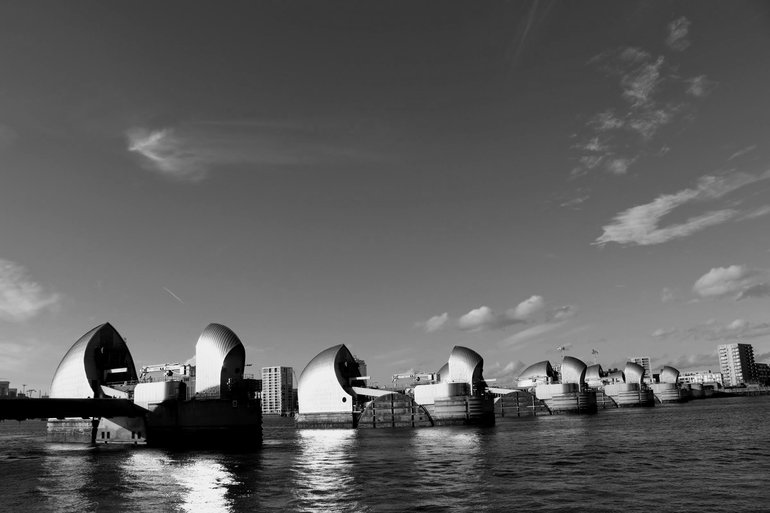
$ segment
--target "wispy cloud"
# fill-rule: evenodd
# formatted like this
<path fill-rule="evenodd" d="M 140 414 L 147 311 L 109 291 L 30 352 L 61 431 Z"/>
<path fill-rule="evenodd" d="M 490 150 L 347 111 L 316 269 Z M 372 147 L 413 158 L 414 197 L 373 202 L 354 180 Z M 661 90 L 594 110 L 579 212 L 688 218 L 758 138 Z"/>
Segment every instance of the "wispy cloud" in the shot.
<path fill-rule="evenodd" d="M 552 309 L 547 312 L 546 318 L 548 322 L 562 322 L 572 318 L 577 315 L 578 311 L 576 306 L 572 305 L 566 305 Z"/>
<path fill-rule="evenodd" d="M 770 270 L 750 268 L 744 265 L 733 265 L 726 267 L 713 268 L 697 280 L 693 287 L 693 292 L 702 298 L 742 300 L 752 298 L 770 297 Z"/>
<path fill-rule="evenodd" d="M 666 339 L 679 332 L 676 328 L 658 328 L 651 333 L 652 337 L 660 339 Z"/>
<path fill-rule="evenodd" d="M 173 129 L 150 130 L 139 128 L 135 128 L 128 131 L 126 135 L 128 139 L 128 151 L 138 153 L 146 159 L 146 164 L 152 169 L 171 177 L 196 181 L 201 179 L 205 176 L 207 160 L 199 148 L 192 147 L 188 148 L 187 143 L 175 135 Z"/>
<path fill-rule="evenodd" d="M 757 175 L 752 175 L 745 173 L 734 173 L 722 176 L 703 176 L 694 188 L 685 189 L 674 194 L 664 194 L 649 203 L 630 208 L 616 215 L 611 223 L 603 227 L 604 233 L 592 244 L 602 246 L 610 242 L 628 245 L 649 245 L 660 244 L 676 238 L 685 237 L 711 226 L 721 224 L 740 215 L 741 211 L 731 208 L 711 210 L 690 218 L 683 222 L 660 227 L 661 220 L 675 209 L 686 204 L 717 200 L 730 193 L 747 185 L 770 178 L 770 171 Z"/>
<path fill-rule="evenodd" d="M 566 208 L 570 208 L 576 210 L 580 209 L 582 204 L 586 202 L 590 198 L 590 194 L 584 193 L 579 193 L 579 195 L 573 198 L 568 200 L 561 203 L 560 206 Z"/>
<path fill-rule="evenodd" d="M 672 360 L 667 361 L 669 365 L 681 371 L 690 370 L 696 370 L 700 371 L 705 370 L 719 370 L 719 360 L 716 351 L 708 353 L 692 354 L 682 355 Z"/>
<path fill-rule="evenodd" d="M 528 45 L 528 41 L 532 32 L 545 20 L 553 4 L 551 0 L 543 2 L 540 0 L 534 0 L 530 5 L 527 14 L 520 17 L 520 21 L 512 33 L 513 36 L 507 52 L 511 59 L 513 67 L 519 63 L 522 54 Z"/>
<path fill-rule="evenodd" d="M 750 220 L 759 218 L 764 216 L 770 214 L 770 205 L 763 205 L 747 212 L 739 220 Z"/>
<path fill-rule="evenodd" d="M 504 364 L 496 361 L 490 364 L 485 363 L 484 374 L 486 378 L 495 378 L 494 386 L 503 386 L 506 384 L 513 384 L 516 379 L 527 366 L 524 362 L 519 360 L 515 361 L 510 361 Z"/>
<path fill-rule="evenodd" d="M 678 295 L 675 290 L 668 287 L 664 287 L 661 292 L 661 302 L 666 303 L 670 303 L 676 301 Z"/>
<path fill-rule="evenodd" d="M 44 287 L 30 278 L 25 268 L 17 263 L 8 260 L 0 259 L 0 318 L 9 321 L 22 321 L 32 318 L 44 310 L 58 307 L 62 297 L 57 293 L 49 291 Z"/>
<path fill-rule="evenodd" d="M 686 80 L 688 87 L 686 93 L 697 98 L 702 98 L 708 96 L 714 89 L 717 85 L 717 83 L 706 78 L 706 75 L 700 75 Z"/>
<path fill-rule="evenodd" d="M 153 129 L 142 127 L 134 127 L 126 131 L 127 150 L 140 156 L 144 167 L 167 177 L 181 181 L 198 182 L 205 178 L 214 170 L 241 164 L 256 166 L 288 166 L 348 159 L 370 158 L 370 154 L 340 144 L 341 133 L 331 127 L 325 130 L 304 125 L 281 122 L 273 123 L 256 121 L 252 122 L 207 122 Z"/>
<path fill-rule="evenodd" d="M 666 39 L 666 44 L 671 48 L 678 51 L 684 51 L 691 45 L 687 38 L 691 22 L 685 17 L 681 17 L 669 23 L 668 28 L 668 35 Z"/>
<path fill-rule="evenodd" d="M 686 328 L 660 328 L 651 333 L 652 337 L 664 340 L 677 340 L 682 341 L 687 340 L 717 342 L 722 342 L 746 339 L 755 339 L 770 336 L 770 322 L 754 322 L 739 318 L 726 323 L 721 323 L 714 320 Z"/>
<path fill-rule="evenodd" d="M 577 315 L 578 309 L 573 305 L 565 305 L 563 306 L 550 309 L 546 312 L 545 321 L 541 323 L 533 325 L 518 332 L 500 341 L 498 345 L 502 347 L 508 347 L 519 346 L 528 343 L 538 341 L 544 342 L 541 337 L 566 325 L 571 319 Z M 572 331 L 573 335 L 583 330 L 581 326 Z"/>
<path fill-rule="evenodd" d="M 165 286 L 161 288 L 180 303 L 184 305 L 184 301 L 176 294 L 172 291 L 166 287 Z"/>
<path fill-rule="evenodd" d="M 437 315 L 432 317 L 426 321 L 421 321 L 415 324 L 416 326 L 423 329 L 427 333 L 433 333 L 440 330 L 446 326 L 449 320 L 449 316 L 447 312 L 442 313 L 444 314 Z"/>
<path fill-rule="evenodd" d="M 750 145 L 735 152 L 726 160 L 731 161 L 735 159 L 736 159 L 752 152 L 757 149 L 757 145 Z"/>
<path fill-rule="evenodd" d="M 661 75 L 665 59 L 661 56 L 652 61 L 649 55 L 645 53 L 645 58 L 640 62 L 635 59 L 632 61 L 633 65 L 630 69 L 626 68 L 620 78 L 620 83 L 622 90 L 622 96 L 634 109 L 638 109 L 649 106 L 652 102 L 652 96 L 659 87 L 662 80 Z"/>
<path fill-rule="evenodd" d="M 500 342 L 500 345 L 504 347 L 510 347 L 519 345 L 533 340 L 559 328 L 563 325 L 560 321 L 553 323 L 547 323 L 535 325 L 518 332 L 508 337 Z"/>
<path fill-rule="evenodd" d="M 579 152 L 577 159 L 579 166 L 571 171 L 572 176 L 581 176 L 594 169 L 600 169 L 615 175 L 623 175 L 645 155 L 659 155 L 656 151 L 646 149 L 662 128 L 675 122 L 693 98 L 705 98 L 717 84 L 703 75 L 685 79 L 680 77 L 677 64 L 664 55 L 655 55 L 642 48 L 629 46 L 604 51 L 590 60 L 589 64 L 596 66 L 609 77 L 617 81 L 620 92 L 619 101 L 616 106 L 606 108 L 589 118 L 585 126 L 589 131 L 583 142 L 574 146 Z M 683 17 L 669 23 L 666 42 L 669 48 L 679 51 L 685 50 L 690 44 L 687 38 L 691 22 Z"/>

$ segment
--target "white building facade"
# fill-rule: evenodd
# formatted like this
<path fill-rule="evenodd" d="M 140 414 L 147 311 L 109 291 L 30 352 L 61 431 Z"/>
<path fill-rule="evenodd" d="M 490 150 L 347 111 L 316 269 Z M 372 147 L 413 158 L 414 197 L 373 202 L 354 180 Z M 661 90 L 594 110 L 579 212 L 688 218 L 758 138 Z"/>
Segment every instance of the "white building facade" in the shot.
<path fill-rule="evenodd" d="M 753 348 L 750 344 L 736 343 L 719 345 L 718 348 L 720 370 L 723 376 L 724 386 L 739 386 L 755 379 L 755 366 Z"/>
<path fill-rule="evenodd" d="M 285 415 L 293 413 L 297 410 L 295 399 L 294 386 L 294 371 L 293 367 L 273 366 L 271 367 L 263 367 L 261 371 L 262 379 L 262 391 L 261 395 L 262 409 L 263 414 Z"/>
<path fill-rule="evenodd" d="M 679 382 L 685 384 L 714 384 L 723 385 L 723 377 L 721 373 L 714 373 L 710 371 L 699 371 L 682 373 L 679 377 Z"/>

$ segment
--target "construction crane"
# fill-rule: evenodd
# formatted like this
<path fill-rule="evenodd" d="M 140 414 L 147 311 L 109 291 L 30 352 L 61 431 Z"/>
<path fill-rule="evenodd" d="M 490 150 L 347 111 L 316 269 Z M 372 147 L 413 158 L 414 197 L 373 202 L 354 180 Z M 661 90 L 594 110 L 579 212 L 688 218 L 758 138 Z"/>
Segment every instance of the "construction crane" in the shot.
<path fill-rule="evenodd" d="M 406 373 L 394 374 L 391 379 L 395 385 L 399 380 L 405 380 L 410 379 L 414 382 L 421 382 L 423 381 L 427 383 L 435 382 L 438 376 L 434 373 L 418 372 L 408 372 Z"/>
<path fill-rule="evenodd" d="M 599 352 L 598 350 L 594 349 L 592 349 L 592 353 L 594 362 L 594 364 L 598 364 Z"/>
<path fill-rule="evenodd" d="M 188 375 L 190 366 L 177 363 L 166 363 L 162 364 L 148 365 L 141 368 L 139 376 L 139 381 L 147 381 L 150 377 L 150 373 L 162 372 L 164 377 L 171 377 L 176 374 L 179 375 Z"/>

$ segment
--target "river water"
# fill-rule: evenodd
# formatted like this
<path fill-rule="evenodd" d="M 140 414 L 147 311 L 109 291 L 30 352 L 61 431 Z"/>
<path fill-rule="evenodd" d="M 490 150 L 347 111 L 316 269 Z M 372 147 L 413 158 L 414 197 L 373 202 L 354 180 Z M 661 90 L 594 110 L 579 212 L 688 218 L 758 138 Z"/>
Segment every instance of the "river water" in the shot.
<path fill-rule="evenodd" d="M 130 446 L 89 446 L 46 443 L 44 421 L 0 422 L 0 511 L 133 512 L 347 511 L 352 512 L 451 511 L 602 512 L 728 512 L 770 511 L 770 396 L 703 400 L 652 408 L 600 410 L 596 415 L 562 415 L 503 419 L 493 428 L 459 427 L 383 430 L 296 430 L 284 419 L 265 419 L 263 448 L 251 453 L 179 452 Z"/>

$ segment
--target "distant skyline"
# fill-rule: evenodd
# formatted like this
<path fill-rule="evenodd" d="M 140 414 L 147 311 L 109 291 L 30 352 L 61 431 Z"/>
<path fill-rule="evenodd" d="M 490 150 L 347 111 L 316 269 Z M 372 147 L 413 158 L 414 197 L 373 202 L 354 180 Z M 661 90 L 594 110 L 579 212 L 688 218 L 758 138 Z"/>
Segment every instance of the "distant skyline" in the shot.
<path fill-rule="evenodd" d="M 683 370 L 718 370 L 717 345 L 734 342 L 752 343 L 757 362 L 770 362 L 770 27 L 770 4 L 756 1 L 431 3 L 400 2 L 116 3 L 80 2 L 6 2 L 0 13 L 0 378 L 46 391 L 60 358 L 83 333 L 108 321 L 126 338 L 137 365 L 185 361 L 193 356 L 198 335 L 210 321 L 225 324 L 241 338 L 253 368 L 281 365 L 300 371 L 321 350 L 341 342 L 365 362 L 374 381 L 387 386 L 393 373 L 439 370 L 455 344 L 470 347 L 485 357 L 485 376 L 506 381 L 537 360 L 560 360 L 559 348 L 584 361 L 619 368 L 632 356 L 650 356 L 654 373 L 667 364 Z"/>

